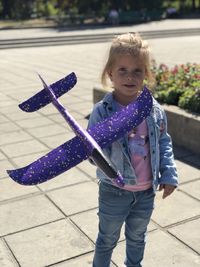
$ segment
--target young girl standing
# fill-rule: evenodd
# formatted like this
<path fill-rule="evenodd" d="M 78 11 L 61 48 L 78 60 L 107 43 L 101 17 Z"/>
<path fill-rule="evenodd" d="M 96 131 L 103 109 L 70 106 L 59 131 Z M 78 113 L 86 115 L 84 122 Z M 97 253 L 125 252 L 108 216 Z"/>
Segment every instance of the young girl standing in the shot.
<path fill-rule="evenodd" d="M 99 230 L 93 262 L 93 267 L 109 267 L 113 250 L 120 236 L 121 227 L 125 222 L 126 252 L 125 266 L 129 267 L 141 267 L 145 245 L 145 237 L 148 225 L 154 206 L 154 199 L 157 186 L 159 186 L 159 190 L 163 190 L 163 199 L 171 194 L 177 186 L 177 175 L 172 148 L 171 138 L 167 132 L 167 125 L 166 116 L 160 105 L 153 98 L 153 105 L 151 113 L 141 124 L 123 137 L 105 149 L 104 152 L 116 169 L 120 171 L 125 180 L 125 185 L 122 189 L 114 186 L 101 170 L 97 168 L 97 176 L 100 180 L 99 189 Z M 117 36 L 112 43 L 108 59 L 102 74 L 102 81 L 103 85 L 108 85 L 109 80 L 112 83 L 113 91 L 107 94 L 102 101 L 96 104 L 90 117 L 88 126 L 91 127 L 100 121 L 111 115 L 125 106 L 135 101 L 143 88 L 145 82 L 149 87 L 153 81 L 153 77 L 151 73 L 150 54 L 148 44 L 136 33 L 128 33 Z"/>

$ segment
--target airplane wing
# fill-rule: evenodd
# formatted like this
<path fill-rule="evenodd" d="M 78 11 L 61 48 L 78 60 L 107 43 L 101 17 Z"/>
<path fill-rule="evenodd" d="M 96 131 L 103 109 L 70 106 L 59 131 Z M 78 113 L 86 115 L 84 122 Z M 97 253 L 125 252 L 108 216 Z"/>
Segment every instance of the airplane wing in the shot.
<path fill-rule="evenodd" d="M 81 162 L 89 157 L 89 156 L 84 148 L 83 141 L 77 136 L 72 139 L 66 142 L 39 159 L 27 166 L 23 168 L 12 170 L 7 171 L 10 177 L 17 182 L 24 185 L 32 185 L 44 182 L 51 179 L 75 166 Z M 117 140 L 123 136 L 141 123 L 150 113 L 152 108 L 152 98 L 151 94 L 147 88 L 144 88 L 142 92 L 135 102 L 130 104 L 122 109 L 122 110 L 115 113 L 110 117 L 101 122 L 100 122 L 93 127 L 87 130 L 89 133 L 99 145 L 102 148 L 104 148 L 113 142 Z"/>
<path fill-rule="evenodd" d="M 32 97 L 25 101 L 19 105 L 20 109 L 27 112 L 32 112 L 36 111 L 50 103 L 51 103 L 51 98 L 47 91 L 44 89 L 43 89 Z M 56 97 L 57 98 L 58 98 L 73 88 L 77 81 L 77 78 L 74 72 L 72 72 L 67 76 L 60 80 L 50 85 Z"/>
<path fill-rule="evenodd" d="M 42 183 L 53 178 L 58 175 L 66 171 L 80 163 L 82 161 L 88 158 L 81 139 L 77 136 L 63 144 L 50 152 L 44 156 L 25 167 L 19 169 L 13 170 L 9 170 L 7 171 L 9 175 L 12 179 L 18 183 L 25 185 L 33 185 L 37 184 Z"/>

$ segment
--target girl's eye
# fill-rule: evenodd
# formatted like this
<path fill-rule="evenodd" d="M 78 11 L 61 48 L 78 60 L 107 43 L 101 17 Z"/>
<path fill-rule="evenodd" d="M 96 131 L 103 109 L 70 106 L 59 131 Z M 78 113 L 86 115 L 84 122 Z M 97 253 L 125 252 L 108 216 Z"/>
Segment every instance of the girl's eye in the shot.
<path fill-rule="evenodd" d="M 139 73 L 137 74 L 142 73 L 142 70 L 141 69 L 137 69 L 136 68 L 135 73 Z"/>
<path fill-rule="evenodd" d="M 134 75 L 137 77 L 141 77 L 144 73 L 141 69 L 136 70 L 134 71 Z"/>
<path fill-rule="evenodd" d="M 121 68 L 120 67 L 119 72 L 125 72 L 128 71 L 124 68 Z"/>
<path fill-rule="evenodd" d="M 143 70 L 141 69 L 136 69 L 132 71 L 128 71 L 126 68 L 122 67 L 118 69 L 118 71 L 119 75 L 123 76 L 127 76 L 129 75 L 133 77 L 141 77 L 143 73 Z"/>
<path fill-rule="evenodd" d="M 128 75 L 128 72 L 126 68 L 119 68 L 118 72 L 119 74 L 120 75 L 124 77 L 124 76 Z"/>

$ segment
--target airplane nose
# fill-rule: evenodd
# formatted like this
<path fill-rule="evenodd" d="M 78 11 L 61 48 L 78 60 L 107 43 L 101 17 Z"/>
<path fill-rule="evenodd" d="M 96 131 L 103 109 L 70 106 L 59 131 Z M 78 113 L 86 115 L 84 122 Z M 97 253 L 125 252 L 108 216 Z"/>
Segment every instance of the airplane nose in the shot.
<path fill-rule="evenodd" d="M 118 186 L 123 187 L 125 185 L 124 180 L 124 179 L 120 173 L 121 172 L 117 172 L 118 176 L 116 177 L 115 182 Z"/>

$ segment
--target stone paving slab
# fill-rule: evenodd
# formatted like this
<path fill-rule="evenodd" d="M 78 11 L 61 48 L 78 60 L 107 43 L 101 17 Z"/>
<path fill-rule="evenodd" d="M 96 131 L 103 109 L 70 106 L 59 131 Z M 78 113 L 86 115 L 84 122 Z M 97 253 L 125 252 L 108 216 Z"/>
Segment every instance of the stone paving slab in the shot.
<path fill-rule="evenodd" d="M 66 133 L 67 129 L 66 129 L 63 127 L 57 124 L 56 124 L 52 123 L 54 124 L 50 124 L 46 126 L 34 128 L 33 129 L 29 129 L 28 132 L 32 135 L 37 138 L 43 137 L 52 136 L 59 134 Z"/>
<path fill-rule="evenodd" d="M 81 115 L 82 114 L 85 118 L 86 117 L 91 113 L 91 109 L 85 108 L 87 109 L 82 109 L 79 111 Z M 84 123 L 84 125 L 85 125 L 85 124 Z"/>
<path fill-rule="evenodd" d="M 149 233 L 146 248 L 143 264 L 144 267 L 174 267 L 174 266 L 178 267 L 199 266 L 200 262 L 200 259 L 196 253 L 191 250 L 182 243 L 168 234 L 159 230 Z M 115 264 L 120 267 L 124 266 L 123 262 L 125 257 L 125 242 L 120 242 L 114 251 L 112 259 Z"/>
<path fill-rule="evenodd" d="M 5 105 L 7 102 L 8 101 L 12 101 L 10 100 L 15 101 L 13 99 L 6 95 L 1 94 L 0 97 L 1 95 L 0 101 L 1 105 Z M 16 103 L 17 102 L 13 103 L 16 104 Z"/>
<path fill-rule="evenodd" d="M 53 189 L 60 188 L 81 183 L 88 181 L 90 181 L 90 178 L 85 174 L 77 168 L 75 167 L 64 173 L 58 176 L 54 179 L 50 180 L 46 183 L 39 184 L 38 187 L 44 191 L 46 191 L 46 192 Z"/>
<path fill-rule="evenodd" d="M 200 253 L 200 218 L 195 220 L 186 222 L 184 224 L 175 226 L 175 227 L 169 229 L 168 231 L 174 235 L 176 237 L 186 244 L 194 250 L 199 253 Z"/>
<path fill-rule="evenodd" d="M 0 199 L 0 201 L 5 201 L 10 199 L 17 198 L 28 195 L 36 193 L 40 192 L 36 186 L 32 186 L 26 187 L 19 184 L 15 182 L 11 179 L 10 178 L 6 178 L 1 180 Z"/>
<path fill-rule="evenodd" d="M 67 130 L 66 133 L 60 134 L 59 134 L 52 136 L 44 137 L 40 138 L 41 142 L 44 144 L 48 147 L 52 149 L 53 149 L 61 145 L 71 139 L 71 138 L 75 137 L 75 134 L 73 132 L 69 132 L 67 128 Z M 63 125 L 63 126 L 66 125 L 66 121 Z"/>
<path fill-rule="evenodd" d="M 82 119 L 83 115 L 82 117 L 82 114 L 79 113 L 79 110 L 75 110 L 77 111 L 70 111 L 70 113 L 74 118 L 76 120 Z M 82 111 L 82 110 L 81 109 L 81 111 Z"/>
<path fill-rule="evenodd" d="M 0 132 L 3 133 L 8 133 L 14 131 L 20 130 L 20 127 L 15 124 L 16 123 L 8 122 L 4 122 L 6 123 L 1 123 L 0 126 Z"/>
<path fill-rule="evenodd" d="M 179 179 L 179 183 L 187 182 L 192 180 L 200 178 L 200 170 L 197 168 L 191 166 L 191 165 L 181 162 L 183 161 L 177 160 L 176 159 L 177 170 Z"/>
<path fill-rule="evenodd" d="M 59 114 L 58 113 L 58 112 L 55 114 L 56 113 L 48 115 L 48 118 L 52 120 L 52 121 L 57 123 L 58 124 L 62 125 L 62 128 L 64 123 L 65 123 L 65 127 L 67 131 L 68 130 L 69 132 L 70 128 L 66 123 L 64 120 L 64 118 Z"/>
<path fill-rule="evenodd" d="M 43 144 L 38 141 L 34 139 L 32 140 L 26 141 L 18 143 L 5 145 L 1 146 L 1 150 L 7 155 L 7 157 L 11 158 L 12 157 L 16 157 L 23 156 L 29 154 L 43 151 L 47 149 L 47 147 L 43 145 Z"/>
<path fill-rule="evenodd" d="M 8 235 L 9 234 L 29 228 L 33 227 L 63 218 L 65 216 L 44 196 L 36 196 L 28 198 L 19 200 L 1 205 L 0 206 L 0 236 Z"/>
<path fill-rule="evenodd" d="M 86 119 L 83 119 L 79 120 L 79 122 L 80 126 L 84 128 L 85 129 L 86 129 L 88 124 L 88 120 Z M 87 111 L 85 115 L 88 115 Z"/>
<path fill-rule="evenodd" d="M 192 196 L 193 197 L 198 198 L 196 199 L 200 200 L 200 180 L 199 180 L 197 181 L 196 181 L 186 184 L 180 186 L 180 190 L 183 191 L 188 194 Z"/>
<path fill-rule="evenodd" d="M 68 220 L 61 220 L 56 222 L 45 225 L 26 231 L 21 232 L 13 235 L 10 235 L 5 238 L 18 261 L 21 267 L 42 267 L 62 261 L 82 254 L 93 250 L 94 248 L 93 244 L 85 237 L 81 234 L 79 230 Z"/>
<path fill-rule="evenodd" d="M 22 130 L 17 130 L 19 131 L 15 131 L 3 134 L 0 134 L 0 146 L 4 145 L 18 142 L 23 141 L 29 140 L 32 139 L 32 136 L 28 134 Z"/>
<path fill-rule="evenodd" d="M 81 90 L 78 90 L 78 84 L 74 86 L 76 87 L 70 90 L 74 90 L 76 92 L 68 92 L 67 95 L 62 97 L 61 101 L 66 108 L 72 110 L 77 111 L 75 112 L 79 111 L 80 108 L 85 108 L 85 103 L 83 103 L 83 99 L 81 99 Z M 91 107 L 92 103 L 90 102 L 88 102 L 88 106 L 90 104 Z"/>
<path fill-rule="evenodd" d="M 47 194 L 58 207 L 67 215 L 71 215 L 80 212 L 87 211 L 85 210 L 96 208 L 98 205 L 97 200 L 97 196 L 98 186 L 93 182 L 87 182 L 76 185 L 73 185 L 69 187 L 64 188 L 47 193 Z"/>
<path fill-rule="evenodd" d="M 9 122 L 9 119 L 4 116 L 5 115 L 0 115 L 0 123 L 7 122 Z M 1 94 L 0 96 L 1 98 Z"/>
<path fill-rule="evenodd" d="M 93 105 L 93 103 L 85 101 L 81 101 L 80 103 L 75 103 L 72 105 L 72 109 L 76 111 L 78 110 L 81 111 L 87 109 L 89 113 L 92 109 Z"/>
<path fill-rule="evenodd" d="M 162 266 L 171 267 L 177 266 L 175 267 L 185 267 L 192 266 L 196 267 L 200 265 L 200 260 L 199 256 L 183 244 L 166 233 L 158 230 L 157 231 L 150 233 L 145 256 L 144 259 L 144 267 L 158 267 Z M 157 249 L 160 248 L 162 249 Z"/>
<path fill-rule="evenodd" d="M 87 267 L 91 267 L 92 265 L 93 253 L 92 253 L 88 255 L 79 256 L 78 258 L 63 262 L 52 266 L 53 267 L 84 267 L 82 266 Z M 112 265 L 111 267 L 113 267 Z"/>
<path fill-rule="evenodd" d="M 179 191 L 177 191 L 168 198 L 164 200 L 162 198 L 162 193 L 157 193 L 156 198 L 155 204 L 155 208 L 152 217 L 153 221 L 154 221 L 161 226 L 164 227 L 180 222 L 193 217 L 200 216 L 200 202 Z"/>
<path fill-rule="evenodd" d="M 58 114 L 58 112 L 53 105 L 50 104 L 48 105 L 43 108 L 38 110 L 38 112 L 36 112 L 36 113 L 47 116 L 50 115 L 54 114 Z M 36 93 L 40 91 L 41 90 L 34 90 L 34 92 L 30 95 L 32 96 L 36 94 Z M 58 99 L 61 100 L 61 99 L 62 98 Z"/>
<path fill-rule="evenodd" d="M 18 102 L 12 99 L 8 98 L 3 101 L 1 101 L 1 107 L 9 107 L 14 106 L 18 104 Z"/>
<path fill-rule="evenodd" d="M 70 216 L 70 218 L 81 230 L 82 231 L 95 243 L 97 237 L 98 229 L 98 214 L 97 216 L 98 209 L 92 209 L 94 210 L 87 211 L 76 215 Z"/>
<path fill-rule="evenodd" d="M 62 125 L 64 122 L 65 121 L 63 117 L 61 116 L 60 115 L 57 111 L 56 113 L 47 114 L 48 118 L 52 120 L 52 121 L 57 123 L 58 124 Z M 74 111 L 70 109 L 70 111 L 67 105 L 63 105 L 66 107 L 64 108 L 67 108 L 71 115 L 77 120 L 81 119 L 83 118 L 82 113 L 81 115 L 78 111 Z M 66 129 L 72 130 L 71 129 L 67 124 L 63 127 Z M 41 111 L 42 113 L 42 110 Z"/>
<path fill-rule="evenodd" d="M 14 106 L 1 107 L 0 105 L 0 112 L 5 115 L 7 116 L 9 114 L 20 113 L 20 111 L 18 107 L 18 105 L 12 105 Z"/>
<path fill-rule="evenodd" d="M 4 241 L 0 239 L 0 266 L 3 267 L 17 267 L 19 266 L 15 260 L 11 253 L 8 249 Z"/>
<path fill-rule="evenodd" d="M 96 167 L 90 163 L 89 162 L 87 159 L 86 161 L 84 161 L 77 165 L 77 167 L 92 178 L 97 182 L 98 182 L 97 178 L 96 177 Z"/>
<path fill-rule="evenodd" d="M 23 155 L 23 157 L 19 156 L 19 157 L 12 158 L 12 162 L 13 162 L 20 168 L 30 164 L 32 162 L 43 156 L 49 152 L 49 148 L 47 151 L 47 149 L 37 153 L 34 152 L 33 154 Z"/>
<path fill-rule="evenodd" d="M 92 266 L 93 254 L 94 253 L 91 253 L 86 255 L 80 256 L 77 258 L 67 261 L 54 265 L 51 266 L 54 267 L 90 267 Z M 111 263 L 111 266 L 109 267 L 115 267 L 117 266 Z"/>
<path fill-rule="evenodd" d="M 8 177 L 7 176 L 6 170 L 12 169 L 14 168 L 13 164 L 11 164 L 9 160 L 5 159 L 4 161 L 4 159 L 0 161 L 0 178 Z"/>
<path fill-rule="evenodd" d="M 65 119 L 57 112 L 55 113 L 51 113 L 47 115 L 47 119 L 48 118 L 54 123 L 61 125 L 63 127 L 64 124 L 64 128 L 67 130 L 65 131 L 71 131 L 71 130 L 70 126 L 66 123 Z M 71 110 L 70 113 L 71 115 Z"/>
<path fill-rule="evenodd" d="M 25 129 L 36 128 L 42 126 L 49 125 L 53 122 L 47 118 L 41 116 L 30 120 L 30 118 L 29 118 L 22 120 L 16 122 L 16 124 L 20 126 L 21 128 Z"/>
<path fill-rule="evenodd" d="M 38 112 L 32 113 L 23 112 L 18 109 L 16 112 L 9 113 L 9 111 L 7 114 L 7 110 L 3 111 L 5 115 L 9 120 L 14 121 L 16 122 L 21 120 L 28 119 L 32 120 L 32 119 L 40 117 L 40 114 Z"/>
<path fill-rule="evenodd" d="M 6 157 L 1 151 L 0 154 L 0 159 L 1 161 L 5 159 L 6 159 Z"/>

